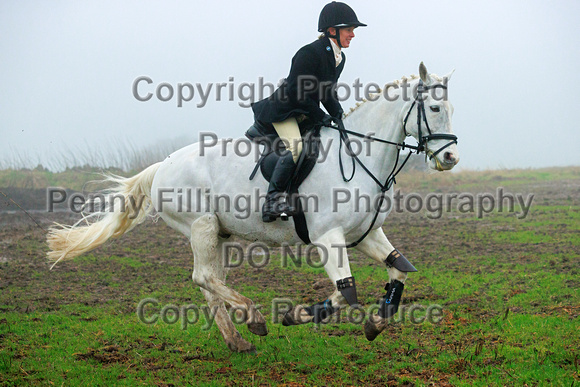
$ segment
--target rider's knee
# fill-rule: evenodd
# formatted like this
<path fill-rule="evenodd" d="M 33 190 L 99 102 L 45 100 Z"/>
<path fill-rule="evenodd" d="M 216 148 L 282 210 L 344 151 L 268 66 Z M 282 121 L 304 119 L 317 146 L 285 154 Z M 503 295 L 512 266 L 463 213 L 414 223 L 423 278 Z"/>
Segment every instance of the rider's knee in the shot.
<path fill-rule="evenodd" d="M 300 139 L 295 139 L 291 147 L 290 151 L 291 151 L 294 163 L 296 163 L 302 151 L 303 146 L 302 144 L 302 140 Z"/>

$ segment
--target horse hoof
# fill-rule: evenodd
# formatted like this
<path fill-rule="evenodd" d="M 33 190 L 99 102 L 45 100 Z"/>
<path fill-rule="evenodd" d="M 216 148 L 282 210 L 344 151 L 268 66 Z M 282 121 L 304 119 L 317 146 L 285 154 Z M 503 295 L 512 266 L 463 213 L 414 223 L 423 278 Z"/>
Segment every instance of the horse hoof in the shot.
<path fill-rule="evenodd" d="M 376 326 L 370 319 L 368 320 L 367 320 L 364 326 L 364 330 L 365 336 L 368 341 L 372 341 L 383 331 Z"/>
<path fill-rule="evenodd" d="M 228 348 L 233 352 L 251 354 L 256 354 L 257 352 L 256 348 L 253 344 L 247 343 L 240 345 L 240 343 L 237 343 L 237 345 L 228 345 Z"/>
<path fill-rule="evenodd" d="M 282 326 L 288 326 L 299 325 L 311 322 L 313 318 L 312 316 L 308 315 L 303 306 L 299 305 L 292 309 L 285 314 L 282 321 Z"/>
<path fill-rule="evenodd" d="M 268 333 L 267 327 L 265 323 L 255 322 L 251 322 L 253 323 L 247 323 L 248 330 L 252 333 L 259 336 L 266 336 Z"/>
<path fill-rule="evenodd" d="M 227 341 L 226 343 L 228 347 L 232 352 L 245 353 L 254 354 L 257 352 L 255 346 L 251 343 L 245 340 L 239 336 L 240 337 L 235 337 L 231 340 Z"/>
<path fill-rule="evenodd" d="M 289 326 L 298 325 L 298 323 L 296 322 L 291 314 L 291 311 L 290 311 L 286 313 L 283 318 L 282 323 L 283 326 Z"/>
<path fill-rule="evenodd" d="M 257 352 L 256 348 L 254 345 L 250 345 L 250 346 L 246 348 L 242 348 L 238 349 L 238 352 L 241 353 L 252 354 L 256 354 Z"/>

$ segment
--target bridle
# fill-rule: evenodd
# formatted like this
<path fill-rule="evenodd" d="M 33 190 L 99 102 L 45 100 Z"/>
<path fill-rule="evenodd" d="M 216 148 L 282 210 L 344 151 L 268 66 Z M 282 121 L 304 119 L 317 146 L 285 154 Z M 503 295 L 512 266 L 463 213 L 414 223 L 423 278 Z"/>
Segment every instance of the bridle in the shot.
<path fill-rule="evenodd" d="M 414 106 L 417 105 L 417 116 L 418 140 L 417 153 L 425 151 L 427 157 L 431 159 L 448 147 L 454 144 L 457 144 L 457 138 L 454 134 L 440 133 L 432 133 L 427 120 L 426 115 L 423 94 L 427 92 L 428 90 L 438 88 L 447 89 L 447 86 L 442 84 L 437 84 L 428 86 L 424 85 L 423 80 L 420 78 L 418 85 L 417 94 L 403 121 L 403 129 L 406 136 L 409 136 L 406 129 L 406 125 L 409 117 Z M 431 140 L 451 140 L 446 144 L 434 152 L 428 150 L 427 143 Z M 429 135 L 424 136 L 422 135 L 421 122 L 423 121 Z M 438 159 L 435 159 L 439 167 L 440 165 Z"/>
<path fill-rule="evenodd" d="M 446 85 L 438 84 L 426 86 L 420 78 L 417 90 L 417 94 L 406 115 L 403 121 L 403 129 L 406 137 L 410 136 L 406 129 L 407 122 L 415 105 L 417 105 L 417 110 L 418 146 L 410 145 L 403 142 L 399 143 L 386 140 L 345 129 L 342 120 L 338 120 L 338 126 L 330 126 L 330 128 L 338 130 L 340 135 L 339 158 L 340 171 L 345 182 L 351 181 L 354 176 L 357 162 L 369 176 L 370 176 L 381 189 L 381 196 L 379 201 L 372 221 L 366 232 L 356 241 L 346 246 L 348 248 L 357 246 L 368 234 L 372 229 L 380 212 L 386 193 L 396 182 L 395 178 L 402 169 L 409 159 L 413 152 L 410 151 L 401 165 L 397 168 L 399 160 L 400 151 L 408 148 L 418 154 L 424 150 L 427 158 L 431 159 L 448 147 L 457 143 L 457 136 L 445 133 L 432 133 L 427 120 L 423 95 L 430 89 L 440 88 L 447 89 Z M 393 169 L 383 184 L 369 169 L 368 169 L 351 149 L 348 134 L 366 139 L 396 146 L 397 150 L 396 159 Z M 345 175 L 342 158 L 342 144 L 345 144 L 347 151 L 352 161 L 352 174 L 348 179 Z M 427 146 L 430 140 L 451 140 L 446 144 L 434 152 L 430 151 Z M 421 129 L 423 121 L 428 134 L 424 136 Z M 441 166 L 439 160 L 435 158 L 437 165 Z"/>

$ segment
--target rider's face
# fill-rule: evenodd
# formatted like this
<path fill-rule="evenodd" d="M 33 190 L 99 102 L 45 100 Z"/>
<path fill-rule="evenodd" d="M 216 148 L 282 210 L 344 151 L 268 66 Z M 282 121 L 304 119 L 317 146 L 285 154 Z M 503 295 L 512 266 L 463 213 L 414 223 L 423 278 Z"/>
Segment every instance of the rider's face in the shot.
<path fill-rule="evenodd" d="M 348 48 L 350 45 L 350 41 L 355 37 L 354 30 L 357 27 L 347 27 L 345 28 L 340 28 L 339 30 L 340 40 L 342 48 Z M 334 36 L 336 32 L 334 28 L 330 27 L 330 34 Z"/>
<path fill-rule="evenodd" d="M 357 27 L 349 27 L 347 28 L 342 28 L 338 31 L 340 31 L 340 38 L 341 44 L 343 48 L 348 48 L 350 44 L 350 41 L 355 37 L 354 30 Z"/>

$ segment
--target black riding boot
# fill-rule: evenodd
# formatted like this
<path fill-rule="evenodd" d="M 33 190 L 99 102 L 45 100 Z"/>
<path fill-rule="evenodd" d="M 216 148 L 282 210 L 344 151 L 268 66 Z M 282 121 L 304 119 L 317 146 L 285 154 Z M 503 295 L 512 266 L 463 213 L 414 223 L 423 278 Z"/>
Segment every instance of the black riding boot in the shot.
<path fill-rule="evenodd" d="M 289 207 L 286 201 L 286 196 L 285 191 L 288 185 L 296 167 L 291 152 L 287 151 L 280 158 L 277 162 L 271 177 L 267 195 L 262 211 L 262 218 L 264 222 L 273 222 L 283 213 L 288 213 L 293 212 L 293 209 Z"/>

